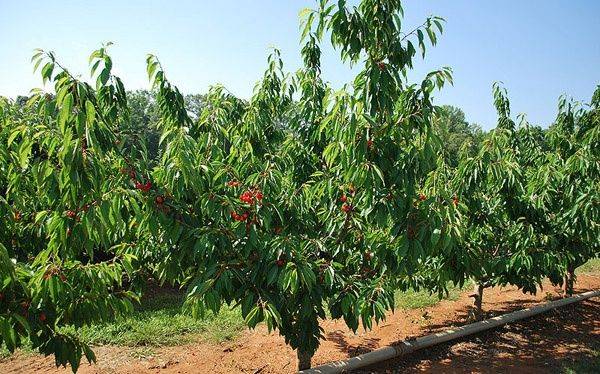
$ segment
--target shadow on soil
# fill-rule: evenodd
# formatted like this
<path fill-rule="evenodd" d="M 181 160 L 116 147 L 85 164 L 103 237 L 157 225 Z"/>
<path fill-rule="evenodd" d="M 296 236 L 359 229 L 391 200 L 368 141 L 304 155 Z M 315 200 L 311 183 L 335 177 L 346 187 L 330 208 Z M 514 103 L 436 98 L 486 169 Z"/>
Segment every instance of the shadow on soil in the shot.
<path fill-rule="evenodd" d="M 394 373 L 417 372 L 446 373 L 560 373 L 572 365 L 581 368 L 571 372 L 596 372 L 600 345 L 600 300 L 595 299 L 568 306 L 506 326 L 417 352 L 409 356 L 364 369 L 355 373 Z M 327 339 L 333 341 L 349 358 L 380 348 L 378 339 L 370 339 L 357 346 L 349 344 L 341 333 L 333 332 L 327 335 Z M 524 308 L 530 305 L 533 299 L 524 299 L 488 305 L 488 318 Z M 456 320 L 449 320 L 436 324 L 428 325 L 424 335 L 458 325 Z M 469 309 L 465 308 L 459 312 L 460 320 L 465 324 Z M 577 293 L 589 291 L 585 289 L 577 289 Z M 588 370 L 587 361 L 592 362 Z"/>

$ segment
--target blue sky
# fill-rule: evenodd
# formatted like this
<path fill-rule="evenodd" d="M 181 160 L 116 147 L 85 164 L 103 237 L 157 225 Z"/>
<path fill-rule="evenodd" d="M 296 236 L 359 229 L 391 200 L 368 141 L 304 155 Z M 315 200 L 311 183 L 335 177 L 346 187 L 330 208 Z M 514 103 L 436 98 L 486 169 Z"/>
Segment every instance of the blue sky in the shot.
<path fill-rule="evenodd" d="M 33 49 L 38 47 L 55 51 L 61 61 L 73 71 L 88 77 L 87 58 L 92 50 L 108 40 L 116 43 L 111 48 L 117 74 L 122 77 L 128 89 L 148 88 L 144 64 L 146 53 L 157 53 L 171 80 L 185 93 L 203 93 L 210 84 L 222 83 L 240 97 L 248 97 L 264 69 L 270 46 L 280 47 L 287 70 L 294 71 L 300 66 L 298 13 L 301 8 L 315 5 L 313 0 L 245 0 L 197 1 L 105 0 L 100 2 L 68 1 L 0 0 L 0 95 L 11 96 L 28 93 L 29 89 L 41 86 L 41 80 L 33 74 L 29 60 Z M 436 103 L 456 105 L 464 110 L 469 121 L 478 123 L 486 129 L 495 126 L 496 116 L 492 105 L 491 86 L 494 81 L 503 81 L 509 92 L 514 114 L 525 112 L 532 123 L 547 126 L 555 116 L 558 96 L 564 93 L 587 102 L 600 79 L 600 0 L 509 0 L 503 1 L 449 0 L 405 0 L 406 27 L 419 24 L 427 15 L 436 14 L 447 19 L 445 32 L 436 48 L 431 49 L 425 61 L 419 61 L 412 77 L 416 80 L 435 68 L 448 65 L 454 69 L 455 85 L 436 94 Z M 336 52 L 324 47 L 324 77 L 337 87 L 352 79 L 352 71 L 338 62 Z"/>

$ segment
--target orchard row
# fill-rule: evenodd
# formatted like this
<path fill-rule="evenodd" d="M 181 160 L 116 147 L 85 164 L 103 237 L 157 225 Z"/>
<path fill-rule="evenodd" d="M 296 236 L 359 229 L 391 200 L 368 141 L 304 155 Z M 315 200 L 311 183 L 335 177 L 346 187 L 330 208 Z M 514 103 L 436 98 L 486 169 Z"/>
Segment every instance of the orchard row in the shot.
<path fill-rule="evenodd" d="M 447 286 L 473 280 L 477 286 L 475 316 L 480 317 L 483 288 L 508 284 L 533 293 L 545 277 L 571 292 L 574 268 L 598 254 L 600 231 L 600 89 L 587 106 L 561 98 L 557 120 L 547 131 L 528 124 L 523 116 L 515 124 L 505 90 L 496 84 L 493 90 L 499 125 L 478 143 L 465 142 L 459 155 L 448 155 L 440 133 L 441 110 L 432 103 L 432 93 L 452 80 L 448 67 L 429 73 L 419 84 L 410 84 L 405 77 L 420 54 L 436 43 L 445 21 L 433 16 L 412 31 L 403 32 L 401 25 L 403 11 L 399 0 L 364 0 L 355 8 L 320 0 L 317 9 L 302 12 L 303 67 L 295 73 L 286 73 L 277 50 L 269 56 L 267 69 L 249 101 L 238 98 L 219 85 L 211 88 L 196 116 L 191 115 L 179 90 L 171 83 L 155 55 L 147 58 L 147 69 L 157 108 L 158 157 L 149 157 L 150 140 L 143 129 L 133 126 L 129 97 L 104 46 L 90 55 L 91 83 L 74 76 L 52 53 L 38 50 L 31 60 L 52 93 L 34 91 L 26 103 L 0 100 L 0 341 L 12 351 L 26 340 L 45 354 L 55 354 L 57 366 L 69 364 L 76 370 L 83 356 L 94 361 L 93 351 L 64 329 L 112 319 L 131 311 L 149 278 L 188 288 L 186 310 L 197 316 L 218 311 L 223 304 L 239 305 L 248 327 L 263 323 L 279 332 L 298 353 L 299 368 L 307 368 L 323 334 L 319 321 L 329 316 L 342 319 L 353 330 L 380 322 L 394 306 L 394 293 L 416 287 L 443 295 Z M 362 67 L 353 81 L 336 91 L 321 78 L 320 47 L 327 35 L 343 62 Z"/>

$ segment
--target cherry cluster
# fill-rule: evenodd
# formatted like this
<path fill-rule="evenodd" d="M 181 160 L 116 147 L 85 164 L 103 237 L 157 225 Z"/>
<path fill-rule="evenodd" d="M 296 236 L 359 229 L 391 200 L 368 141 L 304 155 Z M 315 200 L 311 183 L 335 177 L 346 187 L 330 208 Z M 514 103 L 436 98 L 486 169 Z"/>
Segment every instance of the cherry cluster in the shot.
<path fill-rule="evenodd" d="M 348 201 L 349 199 L 348 195 L 344 192 L 339 199 L 343 204 L 341 208 L 342 211 L 347 214 L 351 213 L 354 209 L 353 205 Z M 348 189 L 348 194 L 352 197 L 353 197 L 355 193 L 355 189 L 351 185 Z"/>
<path fill-rule="evenodd" d="M 249 190 L 242 193 L 239 198 L 241 202 L 251 205 L 255 203 L 259 203 L 261 202 L 263 198 L 263 193 L 259 190 Z"/>
<path fill-rule="evenodd" d="M 121 168 L 121 173 L 129 175 L 130 179 L 134 182 L 135 188 L 141 191 L 146 193 L 147 192 L 152 188 L 152 184 L 149 180 L 144 183 L 141 181 L 137 180 L 137 175 L 134 169 L 130 168 Z"/>

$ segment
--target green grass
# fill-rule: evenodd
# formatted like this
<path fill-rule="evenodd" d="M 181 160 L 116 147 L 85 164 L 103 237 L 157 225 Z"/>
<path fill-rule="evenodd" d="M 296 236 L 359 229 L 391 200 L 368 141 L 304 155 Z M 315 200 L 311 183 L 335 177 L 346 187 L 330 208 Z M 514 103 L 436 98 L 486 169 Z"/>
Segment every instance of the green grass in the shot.
<path fill-rule="evenodd" d="M 244 322 L 238 309 L 224 308 L 216 315 L 210 313 L 203 319 L 195 319 L 191 315 L 182 313 L 181 308 L 184 298 L 181 293 L 171 292 L 161 292 L 150 298 L 144 299 L 135 312 L 128 316 L 110 323 L 95 325 L 81 329 L 78 334 L 86 342 L 93 345 L 146 346 L 159 346 L 178 345 L 201 340 L 212 342 L 220 342 L 234 339 L 244 328 Z"/>
<path fill-rule="evenodd" d="M 395 298 L 396 306 L 401 309 L 415 309 L 428 307 L 437 304 L 440 300 L 437 294 L 431 294 L 424 290 L 417 291 L 410 289 L 404 292 L 400 291 L 396 291 Z M 443 299 L 456 300 L 464 288 L 468 286 L 466 283 L 462 288 L 454 286 L 450 286 L 448 289 L 448 295 L 444 296 Z"/>
<path fill-rule="evenodd" d="M 576 270 L 577 273 L 582 274 L 589 274 L 591 273 L 600 274 L 600 259 L 592 259 L 587 262 L 578 268 Z"/>
<path fill-rule="evenodd" d="M 109 345 L 135 347 L 146 347 L 133 353 L 146 356 L 152 347 L 181 345 L 198 341 L 205 341 L 213 343 L 218 343 L 235 339 L 241 331 L 245 330 L 245 325 L 239 309 L 233 309 L 225 307 L 216 315 L 209 313 L 202 319 L 195 319 L 191 315 L 183 313 L 181 309 L 184 299 L 184 294 L 172 291 L 161 291 L 149 298 L 143 299 L 134 312 L 126 317 L 107 323 L 84 327 L 76 332 L 74 328 L 64 328 L 65 332 L 76 334 L 85 342 L 92 345 Z M 22 354 L 36 353 L 26 342 L 19 350 Z M 8 358 L 11 354 L 4 346 L 0 346 L 0 359 Z"/>
<path fill-rule="evenodd" d="M 195 319 L 190 315 L 183 313 L 181 309 L 185 296 L 179 292 L 162 290 L 158 292 L 151 297 L 143 299 L 141 303 L 131 315 L 108 323 L 93 325 L 80 329 L 76 334 L 85 342 L 92 345 L 109 345 L 133 347 L 154 347 L 180 345 L 200 341 L 216 343 L 233 340 L 246 328 L 239 309 L 223 308 L 219 314 L 215 315 L 210 313 L 203 319 Z M 396 304 L 399 309 L 411 309 L 422 308 L 434 305 L 440 301 L 437 294 L 431 295 L 425 291 L 409 291 L 396 293 Z M 454 300 L 459 296 L 461 289 L 457 287 L 450 287 L 448 296 L 444 298 Z M 0 358 L 7 358 L 11 354 L 4 348 L 0 347 Z M 26 353 L 34 353 L 32 349 L 26 344 L 19 351 Z M 76 333 L 74 329 L 64 329 L 72 333 Z M 142 355 L 147 353 L 140 351 Z"/>

